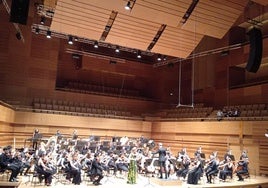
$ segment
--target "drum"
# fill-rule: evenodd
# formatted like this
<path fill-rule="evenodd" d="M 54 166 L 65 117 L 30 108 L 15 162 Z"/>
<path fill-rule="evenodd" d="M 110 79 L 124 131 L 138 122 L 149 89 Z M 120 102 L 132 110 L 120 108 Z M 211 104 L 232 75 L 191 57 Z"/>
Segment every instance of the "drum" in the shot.
<path fill-rule="evenodd" d="M 137 164 L 135 160 L 130 160 L 128 175 L 128 179 L 127 183 L 132 184 L 136 184 L 137 172 Z"/>

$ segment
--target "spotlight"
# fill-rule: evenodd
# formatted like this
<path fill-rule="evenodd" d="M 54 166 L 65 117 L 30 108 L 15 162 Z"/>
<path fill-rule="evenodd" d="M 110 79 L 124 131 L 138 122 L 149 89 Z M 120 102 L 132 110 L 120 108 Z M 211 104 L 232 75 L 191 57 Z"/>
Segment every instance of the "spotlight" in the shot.
<path fill-rule="evenodd" d="M 76 37 L 74 37 L 74 41 L 76 41 L 77 43 L 78 39 L 77 37 Z"/>
<path fill-rule="evenodd" d="M 167 60 L 167 56 L 165 56 L 167 55 L 163 56 L 163 60 L 166 61 Z"/>
<path fill-rule="evenodd" d="M 265 137 L 267 137 L 268 139 L 268 130 L 267 128 L 265 135 Z"/>
<path fill-rule="evenodd" d="M 94 48 L 98 48 L 98 42 L 96 40 L 94 43 Z"/>
<path fill-rule="evenodd" d="M 51 37 L 51 31 L 49 30 L 48 29 L 46 37 L 50 39 Z"/>
<path fill-rule="evenodd" d="M 119 48 L 120 47 L 116 46 L 115 52 L 118 53 L 120 52 Z"/>
<path fill-rule="evenodd" d="M 68 38 L 68 44 L 72 45 L 73 43 L 73 38 L 74 37 L 70 36 Z"/>
<path fill-rule="evenodd" d="M 38 27 L 36 28 L 35 29 L 35 34 L 39 34 L 40 30 Z"/>
<path fill-rule="evenodd" d="M 125 7 L 126 10 L 130 10 L 131 8 L 131 6 L 129 5 L 131 5 L 130 1 L 128 1 Z"/>
<path fill-rule="evenodd" d="M 161 61 L 162 59 L 161 60 L 161 56 L 162 55 L 158 54 L 157 61 Z"/>
<path fill-rule="evenodd" d="M 45 20 L 46 20 L 45 16 L 41 16 L 41 18 L 40 22 L 43 26 L 45 24 Z"/>
<path fill-rule="evenodd" d="M 139 58 L 140 60 L 141 56 L 141 51 L 139 49 L 137 53 L 137 58 Z"/>
<path fill-rule="evenodd" d="M 16 33 L 16 38 L 19 40 L 21 40 L 21 33 L 19 32 Z"/>

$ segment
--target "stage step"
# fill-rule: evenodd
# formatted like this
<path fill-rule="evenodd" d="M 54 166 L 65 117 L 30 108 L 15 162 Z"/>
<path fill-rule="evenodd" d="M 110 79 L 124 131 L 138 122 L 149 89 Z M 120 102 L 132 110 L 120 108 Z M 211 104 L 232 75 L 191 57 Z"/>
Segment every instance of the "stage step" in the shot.
<path fill-rule="evenodd" d="M 175 179 L 164 179 L 152 178 L 151 181 L 152 183 L 162 186 L 177 186 L 182 185 L 182 181 L 177 179 L 173 180 Z"/>

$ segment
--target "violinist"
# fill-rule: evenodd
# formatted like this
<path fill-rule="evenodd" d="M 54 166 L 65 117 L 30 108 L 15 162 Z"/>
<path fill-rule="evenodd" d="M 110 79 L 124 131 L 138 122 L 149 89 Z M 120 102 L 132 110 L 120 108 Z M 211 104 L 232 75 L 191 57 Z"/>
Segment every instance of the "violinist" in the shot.
<path fill-rule="evenodd" d="M 223 168 L 224 169 L 220 170 L 219 174 L 219 178 L 224 181 L 225 181 L 227 176 L 230 175 L 232 179 L 233 170 L 234 168 L 234 164 L 230 156 L 227 155 L 226 158 L 225 163 L 219 166 L 219 168 Z"/>
<path fill-rule="evenodd" d="M 218 161 L 216 159 L 216 154 L 214 153 L 210 155 L 210 160 L 206 169 L 205 170 L 207 179 L 207 183 L 213 183 L 211 182 L 212 176 L 213 175 L 218 172 Z"/>
<path fill-rule="evenodd" d="M 188 173 L 187 183 L 190 184 L 198 184 L 198 181 L 201 176 L 203 172 L 203 168 L 201 155 L 200 154 L 196 154 L 196 159 L 195 157 L 194 165 Z"/>
<path fill-rule="evenodd" d="M 237 166 L 235 170 L 236 174 L 238 177 L 239 178 L 238 181 L 242 181 L 244 180 L 242 176 L 242 175 L 247 174 L 248 174 L 248 164 L 249 162 L 248 157 L 246 151 L 243 151 L 241 157 L 240 155 L 240 160 L 237 164 Z"/>
<path fill-rule="evenodd" d="M 46 186 L 50 186 L 52 182 L 52 177 L 53 173 L 51 167 L 47 164 L 49 164 L 49 160 L 47 156 L 45 154 L 41 154 L 41 155 L 38 161 L 36 169 L 37 173 L 39 173 L 40 176 L 38 177 L 40 182 L 43 180 L 43 175 L 44 177 Z"/>
<path fill-rule="evenodd" d="M 182 161 L 181 168 L 176 172 L 178 177 L 182 177 L 184 181 L 188 173 L 190 164 L 191 164 L 191 161 L 188 155 L 183 155 L 182 157 L 181 155 Z"/>

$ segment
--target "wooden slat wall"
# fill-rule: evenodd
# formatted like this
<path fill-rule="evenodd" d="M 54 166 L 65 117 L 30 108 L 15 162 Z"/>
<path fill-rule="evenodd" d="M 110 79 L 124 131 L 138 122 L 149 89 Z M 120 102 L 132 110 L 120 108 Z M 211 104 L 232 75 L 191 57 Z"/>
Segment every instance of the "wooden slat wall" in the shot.
<path fill-rule="evenodd" d="M 191 157 L 198 147 L 202 146 L 203 150 L 207 158 L 212 151 L 217 151 L 221 160 L 228 147 L 232 149 L 237 160 L 243 149 L 247 149 L 250 160 L 250 167 L 251 173 L 257 174 L 268 174 L 267 170 L 268 168 L 267 158 L 268 151 L 267 138 L 263 136 L 268 126 L 268 121 L 262 121 L 253 122 L 249 121 L 243 122 L 237 121 L 233 122 L 229 121 L 201 122 L 160 122 L 136 120 L 130 120 L 87 117 L 71 116 L 66 115 L 24 112 L 16 111 L 15 116 L 10 115 L 9 121 L 14 117 L 12 122 L 5 122 L 6 120 L 2 118 L 1 125 L 0 134 L 4 136 L 0 137 L 1 145 L 13 145 L 15 137 L 16 147 L 23 147 L 25 139 L 30 138 L 35 128 L 38 128 L 43 135 L 47 138 L 55 134 L 58 128 L 66 137 L 70 137 L 74 129 L 78 130 L 79 138 L 87 138 L 91 135 L 101 136 L 101 138 L 110 138 L 113 136 L 119 136 L 138 137 L 142 135 L 146 137 L 151 138 L 157 143 L 162 142 L 166 147 L 170 146 L 174 156 L 185 146 Z M 0 109 L 1 115 L 5 110 L 10 111 L 10 109 L 2 106 Z M 26 146 L 30 146 L 30 142 L 26 142 Z"/>

